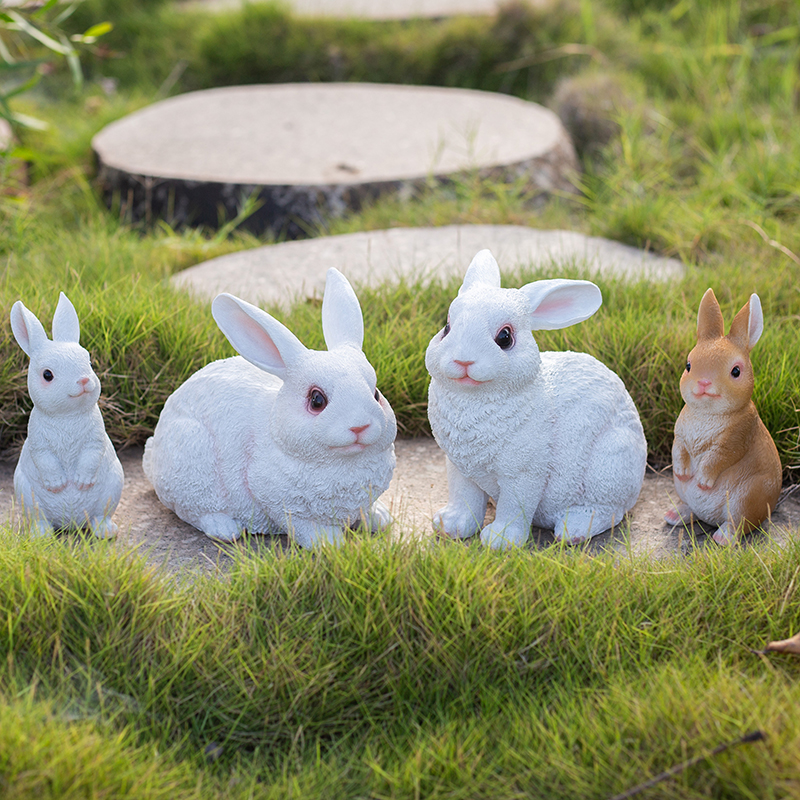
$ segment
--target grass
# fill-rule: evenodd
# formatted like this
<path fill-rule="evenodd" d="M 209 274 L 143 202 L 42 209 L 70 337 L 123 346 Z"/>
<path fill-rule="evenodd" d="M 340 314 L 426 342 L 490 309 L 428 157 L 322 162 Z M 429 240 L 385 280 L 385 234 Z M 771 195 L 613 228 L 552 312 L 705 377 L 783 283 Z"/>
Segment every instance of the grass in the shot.
<path fill-rule="evenodd" d="M 6 534 L 0 554 L 0 597 L 6 611 L 0 637 L 2 711 L 0 777 L 21 796 L 81 796 L 91 784 L 111 795 L 128 785 L 133 796 L 201 797 L 225 791 L 233 796 L 376 797 L 607 797 L 664 768 L 756 728 L 765 730 L 769 742 L 714 759 L 668 784 L 667 797 L 737 796 L 790 796 L 797 790 L 798 662 L 775 656 L 770 661 L 749 652 L 799 626 L 795 594 L 800 548 L 697 549 L 685 560 L 652 561 L 599 558 L 555 546 L 541 553 L 500 554 L 454 544 L 424 548 L 412 543 L 354 539 L 343 549 L 240 558 L 226 581 L 210 576 L 180 585 L 158 579 L 138 560 L 83 540 L 35 542 Z"/>
<path fill-rule="evenodd" d="M 353 537 L 338 551 L 242 554 L 227 576 L 168 577 L 114 546 L 73 536 L 37 542 L 0 528 L 0 795 L 11 798 L 133 797 L 515 798 L 607 797 L 756 728 L 769 738 L 710 758 L 649 792 L 659 797 L 780 798 L 798 796 L 800 661 L 750 652 L 800 630 L 797 596 L 800 548 L 759 543 L 726 552 L 696 544 L 686 557 L 658 561 L 564 548 L 496 554 L 472 544 L 419 544 Z M 408 80 L 500 90 L 548 102 L 560 81 L 576 77 L 569 103 L 599 84 L 619 87 L 621 102 L 586 130 L 612 130 L 609 141 L 582 138 L 580 195 L 541 202 L 517 187 L 472 179 L 424 189 L 409 202 L 387 198 L 353 216 L 329 221 L 324 232 L 339 233 L 401 225 L 488 223 L 575 229 L 678 256 L 688 264 L 686 278 L 663 287 L 598 279 L 605 303 L 595 318 L 567 330 L 537 334 L 541 347 L 591 351 L 623 376 L 641 412 L 652 463 L 668 463 L 681 369 L 693 341 L 697 305 L 706 288 L 713 285 L 728 323 L 754 290 L 761 296 L 767 325 L 754 354 L 757 406 L 778 444 L 787 479 L 795 480 L 800 440 L 798 364 L 800 160 L 796 131 L 800 44 L 791 0 L 604 0 L 558 4 L 545 14 L 510 6 L 490 25 L 467 19 L 405 25 L 301 21 L 271 7 L 220 17 L 175 13 L 165 1 L 86 0 L 75 30 L 107 17 L 117 23 L 107 51 L 88 66 L 88 91 L 78 97 L 54 76 L 19 109 L 57 123 L 48 131 L 22 133 L 17 156 L 29 162 L 30 183 L 18 184 L 12 158 L 0 193 L 0 448 L 11 456 L 21 442 L 29 409 L 22 354 L 11 337 L 7 312 L 19 297 L 49 325 L 59 288 L 74 300 L 103 385 L 106 426 L 117 444 L 141 442 L 151 431 L 166 396 L 200 365 L 231 352 L 203 305 L 170 289 L 164 279 L 182 267 L 261 242 L 245 233 L 132 228 L 101 207 L 92 184 L 91 136 L 105 124 L 169 92 L 243 80 L 346 79 Z M 424 347 L 442 323 L 458 285 L 358 287 L 366 322 L 366 349 L 405 434 L 426 432 Z M 308 346 L 322 346 L 318 299 L 279 314 Z M 507 286 L 535 277 L 525 265 L 502 265 Z M 579 263 L 558 274 L 583 275 Z M 100 76 L 119 81 L 111 94 Z"/>

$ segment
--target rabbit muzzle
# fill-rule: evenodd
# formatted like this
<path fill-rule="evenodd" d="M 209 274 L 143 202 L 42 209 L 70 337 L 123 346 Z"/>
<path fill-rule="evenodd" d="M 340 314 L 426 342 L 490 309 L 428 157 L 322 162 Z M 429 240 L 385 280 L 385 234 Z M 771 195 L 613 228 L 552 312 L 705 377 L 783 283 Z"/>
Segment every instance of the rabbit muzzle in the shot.
<path fill-rule="evenodd" d="M 712 399 L 719 398 L 721 395 L 712 391 L 713 381 L 706 379 L 700 379 L 696 381 L 695 386 L 691 391 L 692 396 L 697 399 L 703 397 L 707 397 Z"/>
<path fill-rule="evenodd" d="M 86 395 L 91 395 L 95 392 L 96 382 L 89 377 L 82 377 L 76 381 L 78 387 L 75 392 L 69 393 L 69 396 L 76 399 Z"/>

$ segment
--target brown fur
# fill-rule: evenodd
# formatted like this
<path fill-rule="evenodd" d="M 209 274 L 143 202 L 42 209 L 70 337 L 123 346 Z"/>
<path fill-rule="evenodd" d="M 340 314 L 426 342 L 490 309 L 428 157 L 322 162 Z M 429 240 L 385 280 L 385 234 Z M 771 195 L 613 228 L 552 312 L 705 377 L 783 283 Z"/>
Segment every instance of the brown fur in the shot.
<path fill-rule="evenodd" d="M 681 380 L 681 393 L 686 403 L 676 423 L 673 450 L 674 486 L 684 506 L 666 516 L 672 524 L 690 513 L 701 520 L 720 526 L 728 525 L 727 531 L 718 531 L 715 540 L 729 541 L 734 532 L 747 533 L 768 518 L 780 495 L 782 470 L 778 452 L 751 399 L 754 381 L 749 355 L 761 332 L 760 302 L 752 315 L 750 299 L 735 317 L 728 336 L 724 336 L 724 320 L 713 292 L 710 288 L 702 299 L 698 315 L 697 344 L 687 357 L 692 369 L 684 371 Z M 738 378 L 731 373 L 738 367 Z"/>

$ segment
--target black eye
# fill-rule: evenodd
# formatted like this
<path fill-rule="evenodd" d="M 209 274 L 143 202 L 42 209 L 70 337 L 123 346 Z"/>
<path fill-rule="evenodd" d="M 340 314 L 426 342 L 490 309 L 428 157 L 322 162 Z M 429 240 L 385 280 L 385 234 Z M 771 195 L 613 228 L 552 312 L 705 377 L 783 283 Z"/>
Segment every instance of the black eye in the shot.
<path fill-rule="evenodd" d="M 380 403 L 380 397 L 378 389 L 376 388 L 374 395 L 374 399 L 378 402 Z"/>
<path fill-rule="evenodd" d="M 511 348 L 514 344 L 514 340 L 512 330 L 509 326 L 505 326 L 500 331 L 495 338 L 495 342 L 501 349 L 506 350 Z"/>
<path fill-rule="evenodd" d="M 312 411 L 319 412 L 323 410 L 328 404 L 328 400 L 325 394 L 320 390 L 316 388 L 312 388 L 308 396 L 308 403 L 309 407 Z"/>
<path fill-rule="evenodd" d="M 442 333 L 442 338 L 443 338 L 449 334 L 450 330 L 450 326 L 449 317 L 448 319 Z"/>
<path fill-rule="evenodd" d="M 688 360 L 686 363 L 686 371 L 687 373 L 691 371 L 691 364 Z"/>
<path fill-rule="evenodd" d="M 51 382 L 53 380 L 54 376 L 51 370 L 47 369 L 45 369 L 42 374 L 43 379 L 47 382 Z"/>
<path fill-rule="evenodd" d="M 740 367 L 739 366 L 735 366 L 731 371 L 731 375 L 735 378 L 739 377 L 741 373 Z"/>

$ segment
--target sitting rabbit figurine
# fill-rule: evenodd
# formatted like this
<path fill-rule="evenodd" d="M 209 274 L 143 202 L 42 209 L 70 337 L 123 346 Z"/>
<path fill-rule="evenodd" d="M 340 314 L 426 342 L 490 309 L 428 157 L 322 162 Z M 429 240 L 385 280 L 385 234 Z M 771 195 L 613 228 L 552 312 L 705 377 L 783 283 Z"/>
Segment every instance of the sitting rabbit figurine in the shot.
<path fill-rule="evenodd" d="M 49 340 L 40 321 L 18 300 L 11 309 L 11 327 L 17 342 L 30 359 L 27 382 L 34 405 L 29 418 L 28 431 L 14 475 L 14 490 L 23 514 L 41 535 L 52 534 L 55 529 L 73 526 L 82 527 L 88 525 L 98 538 L 114 537 L 118 528 L 111 518 L 120 500 L 124 479 L 122 467 L 105 429 L 98 403 L 101 389 L 99 381 L 91 366 L 89 354 L 79 343 L 80 330 L 78 318 L 71 301 L 61 292 L 53 320 L 53 341 Z"/>
<path fill-rule="evenodd" d="M 161 502 L 185 521 L 217 540 L 234 541 L 246 530 L 261 533 L 288 530 L 303 547 L 342 540 L 342 528 L 364 520 L 374 530 L 389 524 L 389 511 L 375 499 L 387 489 L 395 466 L 394 444 L 396 424 L 392 409 L 377 389 L 375 372 L 361 350 L 364 332 L 360 305 L 350 285 L 340 271 L 329 269 L 322 307 L 322 326 L 328 351 L 309 351 L 286 327 L 262 310 L 229 294 L 219 294 L 212 303 L 213 318 L 241 356 L 215 361 L 193 375 L 167 399 L 153 436 L 147 442 L 142 465 Z"/>
<path fill-rule="evenodd" d="M 665 520 L 672 526 L 691 519 L 691 515 L 718 527 L 713 536 L 715 543 L 726 544 L 733 542 L 738 532 L 747 533 L 761 524 L 775 507 L 781 490 L 782 468 L 777 449 L 752 400 L 754 377 L 749 354 L 763 332 L 763 316 L 759 296 L 754 294 L 734 318 L 729 334 L 725 337 L 723 315 L 711 288 L 703 296 L 698 312 L 697 343 L 689 354 L 680 382 L 680 390 L 685 403 L 676 423 L 672 454 L 674 483 L 681 504 L 665 513 Z"/>
<path fill-rule="evenodd" d="M 589 354 L 570 352 L 539 352 L 531 330 L 562 328 L 584 320 L 596 312 L 602 301 L 599 288 L 589 281 L 539 280 L 517 289 L 501 289 L 498 265 L 487 249 L 474 257 L 456 299 L 451 304 L 446 326 L 431 339 L 425 361 L 432 378 L 429 393 L 429 417 L 436 440 L 447 455 L 449 503 L 434 516 L 434 527 L 451 537 L 469 537 L 482 529 L 488 495 L 497 500 L 496 519 L 481 531 L 482 543 L 498 548 L 525 544 L 532 524 L 553 529 L 557 538 L 577 543 L 618 524 L 638 499 L 644 476 L 647 448 L 638 413 L 620 378 Z"/>

